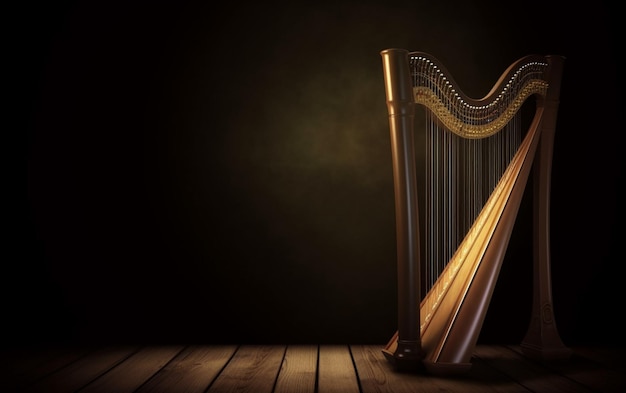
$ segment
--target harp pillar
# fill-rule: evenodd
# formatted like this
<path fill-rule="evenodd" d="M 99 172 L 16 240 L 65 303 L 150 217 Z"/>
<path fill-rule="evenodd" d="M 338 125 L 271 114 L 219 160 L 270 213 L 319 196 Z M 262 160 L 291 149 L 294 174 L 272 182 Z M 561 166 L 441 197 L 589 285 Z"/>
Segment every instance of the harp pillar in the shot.
<path fill-rule="evenodd" d="M 399 370 L 408 370 L 422 367 L 423 352 L 421 347 L 420 324 L 420 268 L 419 227 L 417 207 L 417 184 L 415 171 L 414 118 L 415 106 L 409 68 L 408 51 L 401 49 L 389 49 L 381 52 L 389 117 L 394 184 L 397 249 L 398 303 L 398 329 L 396 350 L 392 352 L 385 352 L 385 356 L 393 362 Z"/>
<path fill-rule="evenodd" d="M 533 252 L 533 298 L 531 320 L 527 333 L 521 344 L 521 348 L 528 356 L 544 360 L 555 360 L 569 358 L 572 351 L 563 344 L 557 329 L 553 309 L 550 266 L 550 190 L 552 161 L 554 138 L 559 101 L 561 80 L 564 58 L 560 56 L 547 56 L 549 67 L 548 72 L 549 88 L 545 98 L 539 101 L 538 105 L 544 105 L 544 116 L 541 127 L 541 136 L 540 143 L 535 161 L 533 179 L 533 223 L 534 227 Z"/>

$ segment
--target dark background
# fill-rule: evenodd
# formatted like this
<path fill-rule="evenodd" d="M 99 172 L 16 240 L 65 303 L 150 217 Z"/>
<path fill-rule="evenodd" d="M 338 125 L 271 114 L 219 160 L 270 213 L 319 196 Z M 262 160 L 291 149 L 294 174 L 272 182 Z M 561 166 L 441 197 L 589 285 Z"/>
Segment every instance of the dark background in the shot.
<path fill-rule="evenodd" d="M 552 271 L 556 322 L 565 344 L 621 344 L 621 264 L 619 225 L 623 213 L 618 192 L 622 173 L 623 126 L 615 11 L 599 0 L 580 6 L 570 2 L 538 2 L 526 7 L 520 2 L 375 1 L 290 3 L 115 1 L 27 3 L 7 15 L 13 21 L 7 62 L 16 66 L 8 78 L 18 85 L 6 112 L 7 136 L 19 135 L 17 143 L 7 143 L 8 168 L 17 175 L 16 204 L 5 206 L 7 213 L 2 280 L 3 344 L 61 343 L 386 343 L 396 329 L 395 231 L 390 147 L 380 51 L 392 46 L 428 52 L 440 59 L 470 97 L 485 95 L 510 62 L 530 53 L 565 55 L 566 59 L 554 155 L 552 201 Z M 530 199 L 526 197 L 479 341 L 519 343 L 529 323 L 531 275 Z"/>

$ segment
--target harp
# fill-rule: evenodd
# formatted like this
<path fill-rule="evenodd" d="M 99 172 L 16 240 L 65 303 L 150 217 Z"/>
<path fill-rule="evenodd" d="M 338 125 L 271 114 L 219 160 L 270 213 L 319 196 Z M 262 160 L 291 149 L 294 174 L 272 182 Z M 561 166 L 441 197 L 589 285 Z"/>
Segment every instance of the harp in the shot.
<path fill-rule="evenodd" d="M 572 351 L 564 345 L 559 335 L 554 318 L 550 278 L 549 210 L 552 155 L 564 57 L 532 55 L 521 58 L 506 69 L 489 93 L 483 99 L 473 99 L 464 94 L 445 67 L 433 55 L 393 48 L 381 51 L 389 119 L 394 179 L 398 288 L 398 329 L 383 349 L 385 356 L 399 369 L 421 369 L 433 374 L 446 375 L 463 373 L 471 369 L 471 358 L 492 296 L 527 183 L 532 179 L 533 211 L 533 297 L 529 328 L 520 346 L 527 355 L 545 360 L 567 358 Z M 421 107 L 425 121 L 424 134 L 416 136 L 414 125 L 417 106 Z M 416 173 L 416 153 L 424 156 L 424 175 Z M 530 104 L 531 111 L 524 124 L 522 113 Z M 423 149 L 416 150 L 416 145 L 425 145 Z"/>

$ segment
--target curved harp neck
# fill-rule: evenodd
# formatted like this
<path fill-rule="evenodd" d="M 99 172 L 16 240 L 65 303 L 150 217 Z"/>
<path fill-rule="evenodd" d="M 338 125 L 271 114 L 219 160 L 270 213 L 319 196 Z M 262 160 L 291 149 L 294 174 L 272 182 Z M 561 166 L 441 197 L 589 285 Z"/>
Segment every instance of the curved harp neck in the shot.
<path fill-rule="evenodd" d="M 536 94 L 545 97 L 548 89 L 546 74 L 548 63 L 545 56 L 534 55 L 523 57 L 508 67 L 488 94 L 479 100 L 465 95 L 447 69 L 435 58 L 423 52 L 412 52 L 409 59 L 415 102 L 428 108 L 441 123 L 450 131 L 464 138 L 471 139 L 482 139 L 495 134 L 508 124 L 529 96 Z"/>

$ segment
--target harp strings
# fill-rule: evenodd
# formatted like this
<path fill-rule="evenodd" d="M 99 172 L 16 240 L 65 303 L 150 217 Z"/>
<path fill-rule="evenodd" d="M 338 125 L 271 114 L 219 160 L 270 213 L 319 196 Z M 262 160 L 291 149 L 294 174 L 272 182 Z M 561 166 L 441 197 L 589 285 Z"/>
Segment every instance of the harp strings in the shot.
<path fill-rule="evenodd" d="M 432 111 L 426 108 L 425 113 L 425 130 L 424 197 L 423 270 L 423 289 L 426 293 L 432 288 L 447 264 L 463 240 L 491 194 L 520 145 L 522 137 L 521 116 L 519 112 L 498 132 L 486 138 L 465 138 L 450 131 L 440 122 Z M 459 111 L 455 106 L 459 102 L 458 94 L 437 66 L 425 61 L 414 64 L 413 85 L 425 86 L 446 98 L 442 100 L 450 112 Z M 476 107 L 463 111 L 463 123 L 474 125 L 484 124 L 496 116 L 498 111 L 508 108 L 521 91 L 521 84 L 514 84 L 508 87 L 508 92 L 499 101 L 496 108 L 489 108 L 490 113 L 485 114 L 485 108 Z"/>

